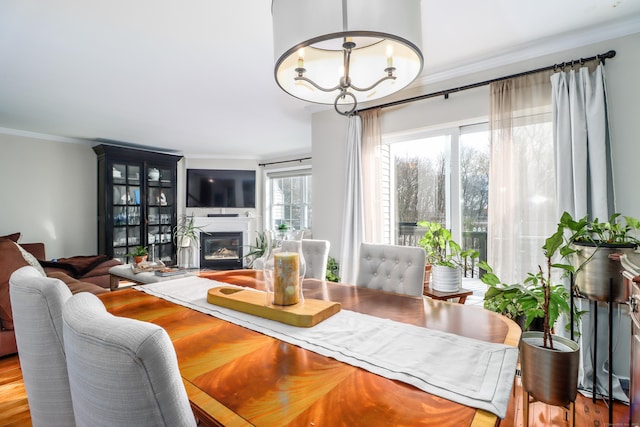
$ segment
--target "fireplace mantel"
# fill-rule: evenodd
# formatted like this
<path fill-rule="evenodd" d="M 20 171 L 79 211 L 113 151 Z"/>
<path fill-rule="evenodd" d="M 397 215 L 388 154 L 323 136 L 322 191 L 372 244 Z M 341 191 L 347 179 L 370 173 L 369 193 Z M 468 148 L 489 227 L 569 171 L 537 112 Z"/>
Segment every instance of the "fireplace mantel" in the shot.
<path fill-rule="evenodd" d="M 242 232 L 244 245 L 248 245 L 253 241 L 255 229 L 255 218 L 247 217 L 194 217 L 194 225 L 201 228 L 205 232 Z M 193 265 L 200 269 L 200 247 L 198 247 L 192 256 L 193 256 Z"/>

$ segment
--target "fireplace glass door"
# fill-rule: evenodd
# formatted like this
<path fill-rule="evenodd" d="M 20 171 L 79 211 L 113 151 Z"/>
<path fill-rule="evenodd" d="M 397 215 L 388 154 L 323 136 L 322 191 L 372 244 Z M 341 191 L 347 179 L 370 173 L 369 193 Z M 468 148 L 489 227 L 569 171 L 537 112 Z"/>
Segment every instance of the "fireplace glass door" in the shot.
<path fill-rule="evenodd" d="M 242 232 L 212 232 L 210 233 L 201 233 L 200 262 L 200 268 L 219 270 L 242 269 L 242 249 L 243 243 Z"/>

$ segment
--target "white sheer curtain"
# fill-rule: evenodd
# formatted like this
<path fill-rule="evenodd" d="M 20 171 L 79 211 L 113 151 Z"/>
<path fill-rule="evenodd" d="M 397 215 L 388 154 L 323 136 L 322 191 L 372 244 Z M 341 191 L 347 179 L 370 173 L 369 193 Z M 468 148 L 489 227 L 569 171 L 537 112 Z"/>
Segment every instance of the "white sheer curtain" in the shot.
<path fill-rule="evenodd" d="M 382 180 L 382 171 L 381 150 L 382 140 L 380 119 L 381 115 L 381 108 L 369 110 L 359 113 L 362 121 L 362 159 L 363 193 L 364 229 L 364 238 L 366 242 L 375 243 L 383 243 L 383 236 L 382 211 L 383 207 L 381 182 Z"/>
<path fill-rule="evenodd" d="M 553 74 L 551 78 L 553 92 L 553 120 L 557 167 L 558 216 L 566 210 L 576 218 L 584 217 L 606 219 L 615 211 L 607 105 L 604 69 L 603 65 L 594 63 L 576 70 L 564 71 Z M 625 304 L 614 307 L 613 327 L 614 359 L 611 364 L 606 360 L 608 352 L 608 318 L 606 305 L 601 302 L 598 306 L 598 362 L 595 369 L 602 394 L 608 395 L 608 370 L 613 367 L 612 395 L 615 399 L 628 402 L 628 398 L 622 389 L 620 378 L 628 378 L 630 327 Z M 575 299 L 579 309 L 589 312 L 582 317 L 579 341 L 581 348 L 582 365 L 580 371 L 579 385 L 586 395 L 592 390 L 594 368 L 592 358 L 594 345 L 593 334 L 593 321 L 590 311 L 591 304 L 583 299 Z"/>
<path fill-rule="evenodd" d="M 507 283 L 523 282 L 529 272 L 536 272 L 538 265 L 543 265 L 544 259 L 541 248 L 545 239 L 555 231 L 557 222 L 553 142 L 551 130 L 551 96 L 550 71 L 491 83 L 490 127 L 491 135 L 489 191 L 488 261 L 500 278 Z"/>
<path fill-rule="evenodd" d="M 341 282 L 354 284 L 357 276 L 359 247 L 364 237 L 364 218 L 362 186 L 361 145 L 361 122 L 358 116 L 353 115 L 349 117 L 346 142 L 346 170 L 345 195 L 343 216 L 340 264 L 340 272 Z"/>

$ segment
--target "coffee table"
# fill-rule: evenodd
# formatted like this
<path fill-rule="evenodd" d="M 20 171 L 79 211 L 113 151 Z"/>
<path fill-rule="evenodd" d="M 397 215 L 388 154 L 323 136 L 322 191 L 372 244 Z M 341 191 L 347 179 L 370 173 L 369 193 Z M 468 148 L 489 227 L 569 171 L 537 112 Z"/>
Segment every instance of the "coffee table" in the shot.
<path fill-rule="evenodd" d="M 188 275 L 197 274 L 197 272 L 187 271 L 182 274 L 167 276 L 157 276 L 154 271 L 148 272 L 134 273 L 131 264 L 124 264 L 115 266 L 109 269 L 110 279 L 110 290 L 113 291 L 118 289 L 120 280 L 126 280 L 141 285 L 180 278 Z"/>

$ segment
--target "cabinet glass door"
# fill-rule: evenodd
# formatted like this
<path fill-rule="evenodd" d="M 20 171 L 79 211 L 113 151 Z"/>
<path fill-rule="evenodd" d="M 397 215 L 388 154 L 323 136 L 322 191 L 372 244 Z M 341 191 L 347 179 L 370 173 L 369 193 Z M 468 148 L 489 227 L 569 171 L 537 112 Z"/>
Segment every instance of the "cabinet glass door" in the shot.
<path fill-rule="evenodd" d="M 150 252 L 155 258 L 155 260 L 160 260 L 166 263 L 173 263 L 173 254 L 172 217 L 175 210 L 174 189 L 174 175 L 172 169 L 159 166 L 150 165 L 148 168 L 147 179 L 148 194 L 147 199 L 148 211 L 147 215 L 148 227 L 148 231 L 147 240 L 150 246 Z"/>
<path fill-rule="evenodd" d="M 123 262 L 126 262 L 126 254 L 132 252 L 134 247 L 143 244 L 141 237 L 141 228 L 142 224 L 141 217 L 142 213 L 141 208 L 141 183 L 140 178 L 142 166 L 122 163 L 114 163 L 112 168 L 113 180 L 113 201 L 112 205 L 113 213 L 113 257 L 119 259 Z"/>

